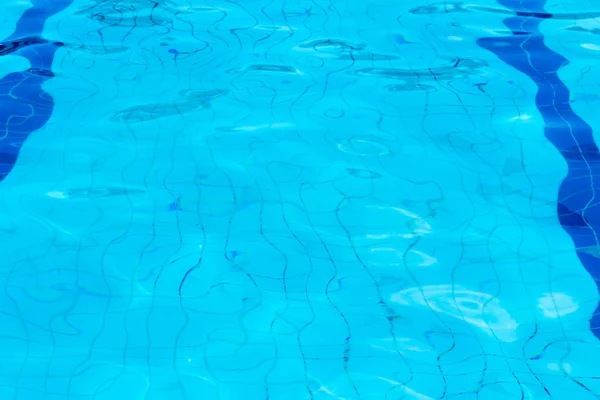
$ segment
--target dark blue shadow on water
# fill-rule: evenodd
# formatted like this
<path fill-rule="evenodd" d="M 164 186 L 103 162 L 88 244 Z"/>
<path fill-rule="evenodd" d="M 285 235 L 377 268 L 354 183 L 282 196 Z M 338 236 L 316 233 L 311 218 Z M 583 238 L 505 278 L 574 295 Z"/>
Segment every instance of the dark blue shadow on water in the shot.
<path fill-rule="evenodd" d="M 59 42 L 51 42 L 43 38 L 43 29 L 48 18 L 63 10 L 71 4 L 73 0 L 31 0 L 32 7 L 25 12 L 20 19 L 13 34 L 0 42 L 0 57 L 11 55 L 17 55 L 25 58 L 29 61 L 31 68 L 23 72 L 10 73 L 0 80 L 0 181 L 4 179 L 12 169 L 17 159 L 20 148 L 29 135 L 43 126 L 51 116 L 54 104 L 52 97 L 43 90 L 42 86 L 45 81 L 53 77 L 52 64 L 56 50 L 63 44 Z"/>
<path fill-rule="evenodd" d="M 525 74 L 534 81 L 537 86 L 536 105 L 544 121 L 545 136 L 562 155 L 568 166 L 568 173 L 560 187 L 557 202 L 557 212 L 559 221 L 564 229 L 571 237 L 577 249 L 599 248 L 598 235 L 600 231 L 600 194 L 596 196 L 594 187 L 600 187 L 600 152 L 594 141 L 591 127 L 571 109 L 569 88 L 558 77 L 558 70 L 569 62 L 564 57 L 548 48 L 544 43 L 539 27 L 543 20 L 553 16 L 544 10 L 545 1 L 499 0 L 498 3 L 514 12 L 513 16 L 505 19 L 504 23 L 513 34 L 511 36 L 482 38 L 478 40 L 478 45 L 492 52 L 503 61 Z M 596 282 L 600 282 L 600 260 L 596 255 L 600 252 L 578 251 L 578 257 Z M 600 338 L 600 316 L 597 308 L 589 323 L 595 335 Z M 525 31 L 535 33 L 527 36 L 518 34 Z"/>

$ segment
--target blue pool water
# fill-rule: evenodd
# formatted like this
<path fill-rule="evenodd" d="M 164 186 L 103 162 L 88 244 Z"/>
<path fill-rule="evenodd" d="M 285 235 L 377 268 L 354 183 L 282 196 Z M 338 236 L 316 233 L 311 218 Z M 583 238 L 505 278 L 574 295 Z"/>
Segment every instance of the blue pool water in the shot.
<path fill-rule="evenodd" d="M 397 400 L 596 399 L 600 397 L 598 286 L 600 279 L 600 197 L 594 193 L 600 176 L 600 153 L 596 136 L 600 123 L 600 6 L 594 2 L 483 0 L 476 3 L 325 0 L 7 0 L 0 5 L 0 399 L 158 399 L 254 400 L 349 399 Z"/>

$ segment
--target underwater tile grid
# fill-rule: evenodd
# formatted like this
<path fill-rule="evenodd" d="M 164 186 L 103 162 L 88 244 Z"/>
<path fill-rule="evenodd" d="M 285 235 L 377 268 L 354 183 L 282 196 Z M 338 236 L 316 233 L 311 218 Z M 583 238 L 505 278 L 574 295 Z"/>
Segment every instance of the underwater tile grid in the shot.
<path fill-rule="evenodd" d="M 474 3 L 372 0 L 4 0 L 0 10 L 0 399 L 298 400 L 303 399 L 446 400 L 549 399 L 583 400 L 600 398 L 600 318 L 598 311 L 600 272 L 600 197 L 595 191 L 600 174 L 600 152 L 594 139 L 600 125 L 600 3 L 594 1 L 482 0 Z"/>

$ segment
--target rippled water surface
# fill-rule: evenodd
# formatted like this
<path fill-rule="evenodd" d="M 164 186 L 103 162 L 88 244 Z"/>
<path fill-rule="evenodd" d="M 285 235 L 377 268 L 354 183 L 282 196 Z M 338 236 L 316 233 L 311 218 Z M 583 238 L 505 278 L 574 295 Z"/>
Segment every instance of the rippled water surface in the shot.
<path fill-rule="evenodd" d="M 595 138 L 600 125 L 600 2 L 481 0 L 477 3 L 374 0 L 6 0 L 0 8 L 0 399 L 28 399 L 385 400 L 597 399 L 600 395 L 598 288 L 600 277 L 600 193 L 600 155 Z"/>

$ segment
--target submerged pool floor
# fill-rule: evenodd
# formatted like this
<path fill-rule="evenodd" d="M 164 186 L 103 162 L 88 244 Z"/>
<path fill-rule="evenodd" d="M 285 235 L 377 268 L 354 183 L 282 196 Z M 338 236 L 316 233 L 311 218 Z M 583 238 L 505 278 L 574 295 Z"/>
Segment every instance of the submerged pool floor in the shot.
<path fill-rule="evenodd" d="M 334 0 L 7 0 L 0 9 L 0 399 L 303 400 L 414 400 L 596 399 L 600 398 L 600 318 L 597 314 L 600 273 L 600 195 L 594 194 L 600 180 L 600 153 L 594 139 L 600 123 L 600 5 L 589 2 L 482 0 L 477 3 Z"/>

